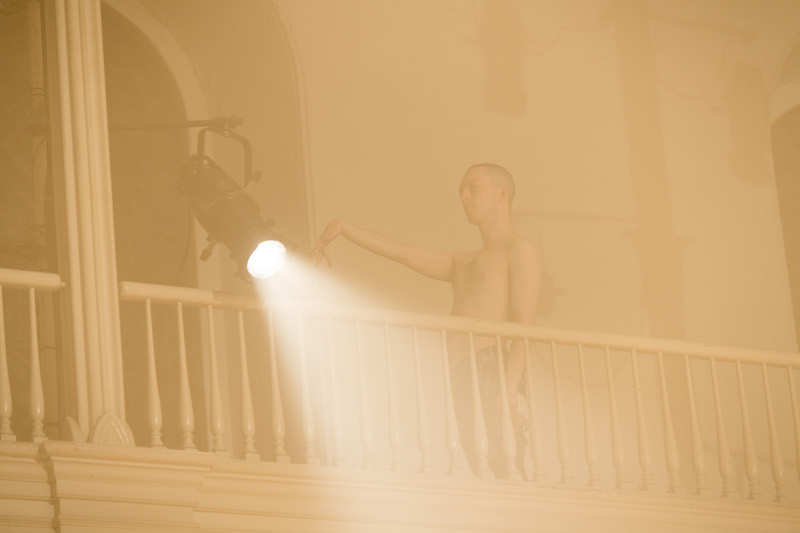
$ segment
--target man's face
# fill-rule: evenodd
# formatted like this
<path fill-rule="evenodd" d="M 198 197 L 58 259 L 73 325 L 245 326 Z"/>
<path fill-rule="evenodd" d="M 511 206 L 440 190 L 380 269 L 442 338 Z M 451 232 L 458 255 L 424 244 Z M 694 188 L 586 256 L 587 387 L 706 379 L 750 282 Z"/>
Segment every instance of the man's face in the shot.
<path fill-rule="evenodd" d="M 482 220 L 498 206 L 498 189 L 489 175 L 482 168 L 475 168 L 466 173 L 460 182 L 459 193 L 463 208 L 469 222 L 474 223 L 478 223 Z"/>

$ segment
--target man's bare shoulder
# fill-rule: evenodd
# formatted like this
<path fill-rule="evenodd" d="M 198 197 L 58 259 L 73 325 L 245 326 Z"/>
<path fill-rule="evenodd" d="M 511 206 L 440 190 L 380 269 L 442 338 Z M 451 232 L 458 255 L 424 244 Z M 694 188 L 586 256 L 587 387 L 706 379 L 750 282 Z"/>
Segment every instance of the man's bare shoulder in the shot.
<path fill-rule="evenodd" d="M 520 235 L 516 235 L 508 241 L 507 249 L 511 254 L 520 253 L 524 254 L 537 253 L 536 247 L 532 241 Z"/>
<path fill-rule="evenodd" d="M 532 241 L 524 237 L 517 235 L 510 240 L 506 249 L 511 266 L 518 266 L 524 268 L 538 268 L 539 260 L 538 250 Z"/>

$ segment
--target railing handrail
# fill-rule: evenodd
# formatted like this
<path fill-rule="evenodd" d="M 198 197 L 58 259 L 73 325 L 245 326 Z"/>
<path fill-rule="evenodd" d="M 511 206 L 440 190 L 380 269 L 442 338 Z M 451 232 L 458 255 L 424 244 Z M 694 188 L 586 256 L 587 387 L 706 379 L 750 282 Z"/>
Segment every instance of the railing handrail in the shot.
<path fill-rule="evenodd" d="M 65 285 L 58 274 L 45 272 L 0 268 L 0 286 L 7 288 L 32 288 L 42 290 L 58 290 Z"/>
<path fill-rule="evenodd" d="M 120 282 L 120 298 L 129 301 L 150 301 L 156 303 L 179 303 L 192 306 L 210 306 L 221 309 L 262 310 L 278 309 L 283 312 L 289 312 L 376 324 L 388 324 L 435 331 L 444 330 L 450 332 L 513 338 L 526 338 L 530 340 L 567 345 L 627 351 L 635 350 L 640 353 L 685 355 L 695 358 L 723 361 L 737 361 L 783 367 L 800 366 L 800 353 L 702 343 L 662 338 L 629 336 L 618 334 L 565 329 L 454 316 L 343 305 L 284 297 L 274 300 L 275 305 L 266 305 L 257 295 L 135 282 Z"/>

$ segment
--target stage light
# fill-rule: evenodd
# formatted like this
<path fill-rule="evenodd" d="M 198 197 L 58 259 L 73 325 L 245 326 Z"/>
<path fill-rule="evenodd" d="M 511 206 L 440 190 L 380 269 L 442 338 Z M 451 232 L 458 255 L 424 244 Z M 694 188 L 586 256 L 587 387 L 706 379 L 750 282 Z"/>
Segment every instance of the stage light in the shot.
<path fill-rule="evenodd" d="M 240 142 L 245 150 L 245 172 L 244 187 L 239 186 L 222 168 L 204 154 L 204 137 L 206 130 L 217 131 L 208 127 L 198 134 L 198 151 L 187 162 L 177 183 L 178 189 L 188 196 L 190 206 L 199 223 L 209 234 L 209 245 L 199 258 L 206 261 L 217 242 L 224 244 L 229 250 L 232 258 L 239 266 L 238 275 L 246 279 L 268 277 L 278 272 L 284 264 L 286 257 L 286 248 L 277 234 L 272 231 L 274 220 L 261 218 L 258 206 L 248 192 L 258 179 L 258 175 L 250 173 L 250 147 L 246 139 L 230 132 L 216 132 Z"/>
<path fill-rule="evenodd" d="M 251 276 L 261 279 L 267 278 L 277 273 L 284 266 L 286 259 L 286 248 L 280 241 L 274 240 L 260 242 L 247 261 L 247 270 Z"/>

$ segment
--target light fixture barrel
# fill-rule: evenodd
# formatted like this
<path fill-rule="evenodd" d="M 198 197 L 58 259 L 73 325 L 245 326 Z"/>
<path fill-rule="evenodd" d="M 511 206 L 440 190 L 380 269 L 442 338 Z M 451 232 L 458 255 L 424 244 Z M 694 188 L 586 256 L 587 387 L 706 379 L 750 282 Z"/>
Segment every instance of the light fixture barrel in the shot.
<path fill-rule="evenodd" d="M 209 158 L 203 155 L 194 155 L 187 162 L 177 184 L 179 190 L 188 196 L 190 206 L 199 223 L 209 234 L 211 238 L 224 244 L 230 251 L 232 258 L 239 264 L 241 276 L 247 278 L 249 274 L 247 264 L 251 256 L 260 244 L 269 241 L 277 242 L 277 238 L 270 229 L 275 222 L 270 219 L 264 220 L 260 215 L 258 206 L 249 194 L 242 189 L 226 172 Z"/>

